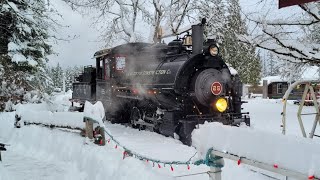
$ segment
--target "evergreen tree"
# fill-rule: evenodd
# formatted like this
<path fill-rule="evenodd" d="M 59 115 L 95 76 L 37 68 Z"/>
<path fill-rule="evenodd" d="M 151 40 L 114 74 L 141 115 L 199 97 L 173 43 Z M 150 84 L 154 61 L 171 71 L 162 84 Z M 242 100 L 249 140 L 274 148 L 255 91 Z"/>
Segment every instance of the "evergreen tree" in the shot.
<path fill-rule="evenodd" d="M 238 71 L 241 79 L 244 83 L 254 84 L 258 82 L 260 78 L 261 68 L 261 63 L 259 59 L 255 54 L 255 47 L 239 42 L 238 37 L 240 35 L 247 35 L 247 29 L 246 24 L 241 18 L 241 13 L 240 15 L 241 9 L 238 0 L 228 0 L 228 4 L 226 22 L 224 30 L 224 39 L 220 49 L 222 55 L 226 62 L 227 62 Z"/>
<path fill-rule="evenodd" d="M 54 88 L 60 88 L 62 91 L 63 86 L 62 88 L 63 84 L 63 70 L 58 62 L 57 66 L 51 68 L 51 77 L 53 84 Z"/>
<path fill-rule="evenodd" d="M 277 58 L 273 55 L 274 54 L 269 52 L 268 55 L 268 63 L 269 71 L 268 76 L 275 76 L 280 74 L 279 69 L 278 63 L 277 62 Z"/>
<path fill-rule="evenodd" d="M 0 90 L 0 94 L 5 94 L 6 96 L 17 95 L 21 95 L 26 90 L 36 89 L 39 90 L 45 90 L 47 85 L 49 85 L 45 71 L 45 65 L 47 61 L 47 56 L 52 53 L 52 49 L 48 42 L 49 36 L 47 29 L 54 30 L 53 22 L 49 14 L 46 0 L 1 0 L 0 5 L 0 64 L 2 76 L 0 76 L 0 81 L 2 85 Z"/>
<path fill-rule="evenodd" d="M 205 30 L 205 34 L 207 38 L 211 38 L 215 39 L 220 45 L 223 41 L 224 37 L 224 31 L 226 19 L 225 14 L 226 16 L 226 8 L 223 1 L 219 0 L 209 0 L 205 1 L 201 1 L 196 6 L 199 10 L 199 14 L 198 19 L 206 18 L 207 20 L 207 24 Z"/>
<path fill-rule="evenodd" d="M 72 83 L 75 82 L 75 77 L 79 76 L 82 72 L 83 71 L 83 67 L 81 66 L 76 66 L 72 67 L 68 67 L 65 71 L 66 77 L 66 90 L 69 91 L 67 90 L 72 90 Z"/>
<path fill-rule="evenodd" d="M 72 90 L 72 85 L 74 81 L 75 83 L 75 77 L 79 76 L 80 72 L 81 74 L 83 70 L 83 67 L 81 66 L 67 67 L 66 69 L 62 69 L 59 63 L 57 65 L 46 69 L 48 69 L 48 75 L 52 81 L 52 89 L 55 88 L 60 88 L 62 91 L 63 87 L 63 74 L 65 74 L 65 79 L 66 91 L 71 90 Z"/>
<path fill-rule="evenodd" d="M 268 72 L 266 59 L 261 57 L 261 55 L 260 51 L 258 51 L 257 58 L 260 59 L 261 69 L 262 69 L 261 76 L 264 77 L 268 76 Z"/>
<path fill-rule="evenodd" d="M 66 87 L 66 91 L 71 90 L 72 90 L 72 83 L 74 82 L 73 69 L 74 68 L 68 67 L 65 71 Z"/>

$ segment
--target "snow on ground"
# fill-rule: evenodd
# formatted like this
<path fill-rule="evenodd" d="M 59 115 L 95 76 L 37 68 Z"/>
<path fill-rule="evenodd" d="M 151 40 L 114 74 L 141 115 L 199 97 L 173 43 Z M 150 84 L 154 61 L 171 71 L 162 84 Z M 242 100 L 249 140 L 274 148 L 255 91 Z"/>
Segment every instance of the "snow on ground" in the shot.
<path fill-rule="evenodd" d="M 58 125 L 66 127 L 66 126 L 74 128 L 78 127 L 79 128 L 84 128 L 85 126 L 83 122 L 83 113 L 75 112 L 55 112 L 53 113 L 49 111 L 31 111 L 33 110 L 25 111 L 24 109 L 24 113 L 20 113 L 21 119 L 23 122 L 36 123 L 41 123 L 47 125 Z"/>
<path fill-rule="evenodd" d="M 174 166 L 174 171 L 170 171 L 170 166 L 163 167 L 159 169 L 156 163 L 154 168 L 151 162 L 141 161 L 131 157 L 122 160 L 122 156 L 123 150 L 120 148 L 114 149 L 115 144 L 108 144 L 102 147 L 91 144 L 87 145 L 83 145 L 83 139 L 78 132 L 71 133 L 56 129 L 52 130 L 43 127 L 33 126 L 25 126 L 20 129 L 13 129 L 14 113 L 0 113 L 0 142 L 9 143 L 8 151 L 3 152 L 3 161 L 0 165 L 0 179 L 9 179 L 36 179 L 134 179 L 181 179 L 186 180 L 191 179 L 208 180 L 208 175 L 204 173 L 196 176 L 182 176 L 187 174 L 199 173 L 208 171 L 207 166 L 192 166 L 189 171 L 185 165 Z M 162 160 L 177 160 L 184 161 L 189 159 L 196 151 L 193 147 L 189 147 L 181 144 L 178 140 L 150 132 L 133 129 L 121 125 L 106 123 L 107 129 L 120 143 L 128 148 L 145 156 Z M 280 100 L 248 99 L 249 103 L 244 105 L 245 111 L 249 111 L 251 115 L 251 123 L 254 130 L 281 134 L 281 117 L 282 105 Z M 225 160 L 225 166 L 222 173 L 223 180 L 229 180 L 233 179 L 242 180 L 252 179 L 259 180 L 267 180 L 271 178 L 252 171 L 254 168 L 246 166 L 238 166 L 236 162 Z M 290 104 L 288 107 L 288 134 L 298 136 L 302 136 L 296 118 L 296 114 L 298 106 Z M 306 117 L 306 126 L 309 130 L 313 120 L 311 116 Z M 30 106 L 26 109 L 33 109 L 49 110 L 43 107 L 36 107 L 33 105 L 23 105 Z M 306 107 L 305 112 L 312 112 L 312 107 Z M 315 133 L 320 135 L 320 126 Z M 277 178 L 284 179 L 284 177 L 278 175 Z"/>
<path fill-rule="evenodd" d="M 253 99 L 248 99 L 249 103 L 243 104 L 244 112 L 250 112 L 251 122 L 251 127 L 258 130 L 271 132 L 282 133 L 282 117 L 281 113 L 283 109 L 283 104 L 281 99 L 266 99 L 257 98 Z M 302 136 L 302 134 L 298 123 L 297 114 L 299 105 L 294 105 L 292 101 L 289 101 L 287 107 L 287 127 L 286 134 L 291 135 Z M 310 132 L 314 121 L 315 115 L 306 115 L 301 117 L 302 118 L 307 134 Z M 315 111 L 314 106 L 304 106 L 302 113 L 314 113 Z M 318 126 L 315 133 L 316 134 L 320 135 L 320 126 Z M 320 138 L 315 138 L 314 141 L 320 141 Z"/>
<path fill-rule="evenodd" d="M 90 102 L 86 101 L 85 104 L 84 113 L 83 111 L 84 117 L 91 119 L 99 124 L 99 126 L 104 127 L 103 120 L 103 119 L 105 116 L 105 110 L 101 101 L 96 102 L 95 104 L 91 104 Z"/>
<path fill-rule="evenodd" d="M 120 149 L 101 147 L 92 144 L 86 145 L 83 144 L 83 138 L 77 133 L 73 133 L 62 131 L 58 129 L 51 130 L 47 128 L 32 126 L 25 126 L 21 129 L 1 128 L 0 134 L 1 142 L 9 143 L 8 151 L 3 153 L 3 165 L 5 170 L 11 175 L 10 179 L 76 179 L 147 179 L 171 179 L 167 176 L 153 171 L 151 167 L 146 165 L 141 161 L 130 157 L 124 160 L 122 158 Z M 3 113 L 0 120 L 2 125 L 11 126 L 13 118 L 13 114 L 7 116 L 8 113 Z M 30 174 L 27 177 L 23 172 Z M 1 170 L 0 175 L 2 176 Z"/>
<path fill-rule="evenodd" d="M 224 126 L 219 123 L 205 123 L 193 132 L 192 138 L 193 140 L 193 144 L 204 157 L 210 147 L 221 152 L 228 152 L 239 156 L 248 158 L 252 160 L 257 160 L 272 166 L 276 164 L 280 167 L 296 171 L 308 175 L 313 175 L 320 176 L 320 143 L 317 143 L 311 139 L 287 135 L 285 136 L 281 134 L 261 131 L 246 127 L 238 127 Z M 224 138 L 218 137 L 218 133 L 224 136 Z"/>

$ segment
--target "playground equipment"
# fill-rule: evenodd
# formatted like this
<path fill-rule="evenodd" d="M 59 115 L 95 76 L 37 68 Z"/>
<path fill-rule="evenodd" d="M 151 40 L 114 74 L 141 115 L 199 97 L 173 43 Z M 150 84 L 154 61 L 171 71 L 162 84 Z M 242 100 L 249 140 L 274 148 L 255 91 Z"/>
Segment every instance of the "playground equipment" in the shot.
<path fill-rule="evenodd" d="M 316 95 L 313 87 L 311 84 L 316 82 L 312 81 L 297 81 L 290 85 L 288 89 L 283 97 L 283 101 L 284 105 L 283 104 L 282 119 L 282 134 L 286 134 L 287 123 L 286 116 L 286 111 L 287 101 L 289 96 L 293 89 L 299 85 L 305 85 L 305 88 L 303 93 L 302 96 L 301 102 L 299 103 L 299 107 L 297 115 L 300 127 L 303 137 L 307 137 L 306 131 L 302 120 L 302 116 L 305 115 L 315 115 L 315 117 L 313 125 L 310 133 L 309 134 L 309 138 L 314 138 L 312 137 L 317 136 L 319 135 L 315 135 L 315 132 L 318 122 L 320 126 L 320 122 L 319 115 L 320 117 L 319 110 L 319 104 L 318 104 Z M 315 113 L 302 113 L 302 110 L 306 100 L 307 95 L 311 96 L 312 101 L 315 109 Z"/>

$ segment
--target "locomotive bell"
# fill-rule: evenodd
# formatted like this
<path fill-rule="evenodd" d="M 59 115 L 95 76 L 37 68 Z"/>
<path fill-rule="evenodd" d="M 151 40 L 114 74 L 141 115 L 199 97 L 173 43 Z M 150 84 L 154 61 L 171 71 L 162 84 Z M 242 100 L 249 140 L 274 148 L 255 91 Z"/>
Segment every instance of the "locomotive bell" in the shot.
<path fill-rule="evenodd" d="M 184 37 L 183 44 L 185 46 L 192 46 L 192 38 L 190 34 L 189 33 Z"/>

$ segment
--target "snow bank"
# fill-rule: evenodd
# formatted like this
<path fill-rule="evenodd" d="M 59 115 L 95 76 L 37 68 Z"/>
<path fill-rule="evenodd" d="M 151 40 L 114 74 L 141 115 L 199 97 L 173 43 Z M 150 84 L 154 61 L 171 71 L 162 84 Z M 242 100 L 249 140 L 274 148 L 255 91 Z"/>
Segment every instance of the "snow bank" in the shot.
<path fill-rule="evenodd" d="M 4 167 L 0 162 L 0 180 L 6 180 L 11 179 L 12 176 L 10 174 Z"/>
<path fill-rule="evenodd" d="M 49 110 L 53 112 L 64 112 L 68 111 L 71 105 L 71 102 L 68 100 L 72 98 L 72 91 L 69 90 L 68 92 L 64 93 L 54 93 L 47 99 L 48 109 Z"/>
<path fill-rule="evenodd" d="M 14 123 L 13 121 L 14 117 L 14 113 L 10 112 L 8 113 L 0 113 L 0 143 L 3 143 L 8 144 L 8 140 L 10 139 L 12 134 L 13 134 L 12 130 L 14 127 Z M 1 161 L 0 164 L 0 180 L 6 180 L 11 179 L 12 176 L 10 174 L 7 170 L 3 165 Z M 2 152 L 2 158 L 4 157 L 6 152 Z M 9 148 L 7 147 L 6 147 L 7 149 Z"/>
<path fill-rule="evenodd" d="M 119 143 L 132 151 L 137 153 L 142 156 L 150 158 L 157 159 L 163 161 L 179 161 L 184 162 L 188 161 L 191 157 L 195 155 L 195 158 L 198 158 L 198 154 L 194 154 L 198 151 L 193 147 L 189 147 L 182 144 L 179 140 L 161 135 L 153 132 L 145 131 L 139 131 L 138 129 L 134 129 L 117 124 L 106 123 L 107 131 L 110 132 Z M 182 169 L 186 170 L 186 167 L 182 165 Z"/>
<path fill-rule="evenodd" d="M 93 120 L 97 121 L 101 127 L 104 127 L 103 120 L 105 113 L 104 108 L 102 102 L 99 101 L 94 104 L 94 105 L 87 101 L 85 102 L 84 111 L 84 116 Z"/>
<path fill-rule="evenodd" d="M 43 124 L 48 125 L 66 126 L 74 128 L 84 128 L 83 115 L 83 113 L 77 112 L 57 112 L 53 113 L 49 111 L 24 111 L 24 112 L 19 115 L 21 115 L 21 119 L 23 122 L 34 123 L 39 123 Z"/>
<path fill-rule="evenodd" d="M 52 112 L 47 110 L 51 108 L 49 108 L 46 103 L 38 104 L 19 104 L 16 108 L 16 114 L 22 117 L 21 118 L 22 122 L 35 123 L 39 123 L 47 125 L 52 125 L 76 128 L 84 128 L 85 125 L 83 121 L 84 116 L 92 119 L 98 122 L 100 126 L 104 126 L 103 121 L 102 121 L 105 115 L 104 107 L 99 100 L 97 103 L 93 105 L 89 102 L 86 102 L 85 105 L 84 113 L 78 112 Z M 64 99 L 64 95 L 63 97 L 58 98 L 59 100 Z"/>
<path fill-rule="evenodd" d="M 47 103 L 45 102 L 38 104 L 30 104 L 32 103 L 24 104 L 17 104 L 15 107 L 16 111 L 15 113 L 21 117 L 22 122 L 35 123 L 39 123 L 47 125 L 68 126 L 74 128 L 84 128 L 83 117 L 83 113 L 79 112 L 64 112 L 70 107 L 67 105 L 70 92 L 66 94 L 57 94 L 50 99 L 52 100 Z"/>
<path fill-rule="evenodd" d="M 320 176 L 320 144 L 310 139 L 303 138 L 292 136 L 287 136 L 259 131 L 254 130 L 246 127 L 238 127 L 224 126 L 218 123 L 207 123 L 203 125 L 200 125 L 200 129 L 193 130 L 192 138 L 193 144 L 204 157 L 208 149 L 212 147 L 216 150 L 235 154 L 241 157 L 244 157 L 266 163 L 272 165 L 276 164 L 280 167 L 297 171 L 306 174 Z"/>
<path fill-rule="evenodd" d="M 28 111 L 42 111 L 61 112 L 67 112 L 71 106 L 71 102 L 69 100 L 72 96 L 72 91 L 69 91 L 65 93 L 54 93 L 50 96 L 45 96 L 42 103 L 34 103 L 18 104 L 13 106 L 13 108 L 17 111 L 17 115 L 27 110 Z M 29 102 L 40 102 L 40 99 L 36 96 L 39 96 L 34 91 L 32 96 L 31 94 L 33 93 L 29 92 L 26 96 L 30 96 L 29 98 L 25 97 L 28 101 Z M 35 99 L 36 100 L 31 100 L 31 99 Z M 33 98 L 30 97 L 33 96 Z"/>
<path fill-rule="evenodd" d="M 3 143 L 7 143 L 7 142 L 10 137 L 12 133 L 15 133 L 12 131 L 14 128 L 14 118 L 15 114 L 14 112 L 10 112 L 2 113 L 0 111 L 0 142 Z"/>
<path fill-rule="evenodd" d="M 122 155 L 123 150 L 119 148 L 115 149 L 110 147 L 93 145 L 94 144 L 84 145 L 83 142 L 83 138 L 77 133 L 66 132 L 56 129 L 51 130 L 47 128 L 42 128 L 38 126 L 27 126 L 16 131 L 16 133 L 12 134 L 9 142 L 15 142 L 13 144 L 15 151 L 22 152 L 31 156 L 36 156 L 44 161 L 55 161 L 69 163 L 70 165 L 70 176 L 61 179 L 98 179 L 96 180 L 105 179 L 110 179 L 125 180 L 129 179 L 134 180 L 147 180 L 151 179 L 155 180 L 166 179 L 172 179 L 171 177 L 160 174 L 153 170 L 150 166 L 145 164 L 145 162 L 129 157 L 123 160 Z"/>
<path fill-rule="evenodd" d="M 16 114 L 21 115 L 22 113 L 26 113 L 28 111 L 48 111 L 48 107 L 47 103 L 31 104 L 32 103 L 24 104 L 20 104 L 20 103 L 14 106 L 15 111 L 16 109 Z"/>

